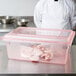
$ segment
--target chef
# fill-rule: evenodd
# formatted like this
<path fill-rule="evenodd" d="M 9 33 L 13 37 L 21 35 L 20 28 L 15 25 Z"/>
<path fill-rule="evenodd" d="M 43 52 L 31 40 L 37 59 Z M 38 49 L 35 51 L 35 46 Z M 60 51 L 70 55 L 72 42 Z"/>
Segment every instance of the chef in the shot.
<path fill-rule="evenodd" d="M 59 29 L 74 29 L 75 27 L 76 22 L 75 9 L 75 5 L 73 0 L 39 0 L 39 1 L 36 6 L 34 12 L 34 20 L 36 27 L 40 28 L 44 28 Z"/>

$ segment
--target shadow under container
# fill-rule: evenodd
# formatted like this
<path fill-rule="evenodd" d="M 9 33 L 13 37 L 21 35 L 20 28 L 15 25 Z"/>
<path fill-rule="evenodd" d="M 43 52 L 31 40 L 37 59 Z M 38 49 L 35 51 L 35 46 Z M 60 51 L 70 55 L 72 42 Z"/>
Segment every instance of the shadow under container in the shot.
<path fill-rule="evenodd" d="M 9 59 L 18 60 L 25 61 L 29 61 L 37 63 L 39 62 L 42 63 L 50 63 L 52 64 L 63 65 L 67 63 L 68 55 L 69 54 L 71 50 L 70 51 L 72 43 L 72 42 L 75 35 L 75 32 L 71 30 L 67 30 L 53 29 L 38 28 L 24 27 L 19 27 L 17 28 L 11 32 L 7 34 L 3 37 L 3 39 L 6 43 L 8 57 Z"/>

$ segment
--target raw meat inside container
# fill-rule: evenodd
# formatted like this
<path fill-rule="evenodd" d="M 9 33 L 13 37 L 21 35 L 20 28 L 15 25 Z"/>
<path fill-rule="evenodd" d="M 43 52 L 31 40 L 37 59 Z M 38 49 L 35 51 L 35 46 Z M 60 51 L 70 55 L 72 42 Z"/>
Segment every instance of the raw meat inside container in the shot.
<path fill-rule="evenodd" d="M 35 62 L 35 61 L 39 62 L 52 63 L 61 64 L 65 64 L 67 60 L 67 56 L 68 50 L 66 49 L 68 49 L 67 45 L 65 45 L 59 44 L 61 45 L 57 44 L 49 44 L 45 43 L 46 45 L 39 44 L 35 43 L 30 43 L 32 42 L 28 43 L 26 41 L 26 43 L 12 42 L 8 42 L 7 45 L 8 58 L 10 59 L 23 60 L 31 61 Z"/>

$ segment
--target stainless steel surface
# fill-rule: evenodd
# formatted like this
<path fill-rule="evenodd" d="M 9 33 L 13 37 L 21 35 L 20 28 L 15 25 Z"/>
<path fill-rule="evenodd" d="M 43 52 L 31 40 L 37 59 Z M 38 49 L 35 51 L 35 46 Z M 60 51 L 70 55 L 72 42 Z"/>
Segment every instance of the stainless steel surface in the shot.
<path fill-rule="evenodd" d="M 18 26 L 25 26 L 25 28 L 30 21 L 29 19 L 22 18 L 18 20 L 16 20 L 17 27 Z"/>
<path fill-rule="evenodd" d="M 27 27 L 28 25 L 28 23 L 33 22 L 33 17 L 31 16 L 0 16 L 0 24 L 1 24 L 5 25 L 2 27 L 7 27 L 7 26 L 12 24 L 15 25 L 17 26 L 15 27 L 21 27 L 22 26 Z"/>
<path fill-rule="evenodd" d="M 9 32 L 16 28 L 16 26 L 17 25 L 13 24 L 15 19 L 13 18 L 15 17 L 9 16 L 0 16 L 0 32 Z"/>
<path fill-rule="evenodd" d="M 9 32 L 18 27 L 20 27 L 15 24 L 0 24 L 0 35 L 2 31 L 3 32 Z M 35 24 L 33 22 L 29 22 L 27 25 L 27 27 L 35 27 Z"/>
<path fill-rule="evenodd" d="M 13 24 L 15 22 L 15 18 L 11 16 L 5 16 L 1 19 L 3 24 Z"/>
<path fill-rule="evenodd" d="M 4 24 L 0 24 L 0 32 L 9 32 L 16 28 L 16 25 L 12 24 L 8 25 Z"/>
<path fill-rule="evenodd" d="M 72 46 L 71 57 L 72 63 L 73 73 L 76 73 L 76 44 Z"/>

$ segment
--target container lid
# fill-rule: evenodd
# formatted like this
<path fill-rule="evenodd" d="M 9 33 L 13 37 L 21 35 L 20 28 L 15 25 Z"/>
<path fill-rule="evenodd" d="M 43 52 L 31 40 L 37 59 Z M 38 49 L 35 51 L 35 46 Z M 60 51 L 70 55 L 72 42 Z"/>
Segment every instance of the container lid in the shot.
<path fill-rule="evenodd" d="M 3 40 L 8 41 L 15 41 L 28 42 L 28 41 L 31 42 L 42 42 L 47 43 L 45 42 L 52 43 L 60 43 L 65 44 L 63 43 L 71 45 L 74 37 L 75 36 L 75 32 L 71 30 L 67 30 L 55 29 L 49 29 L 41 28 L 27 27 L 19 27 L 17 28 L 11 32 L 7 34 L 3 37 Z"/>

